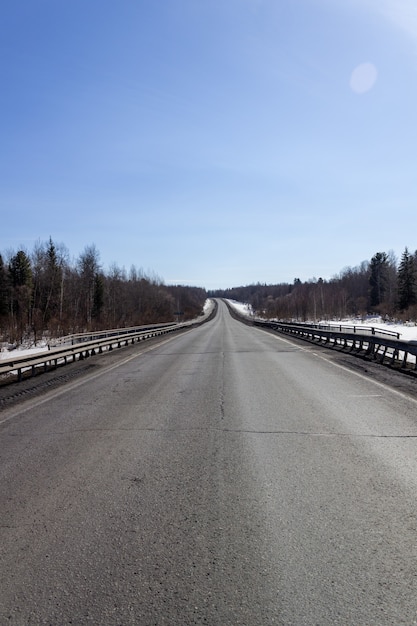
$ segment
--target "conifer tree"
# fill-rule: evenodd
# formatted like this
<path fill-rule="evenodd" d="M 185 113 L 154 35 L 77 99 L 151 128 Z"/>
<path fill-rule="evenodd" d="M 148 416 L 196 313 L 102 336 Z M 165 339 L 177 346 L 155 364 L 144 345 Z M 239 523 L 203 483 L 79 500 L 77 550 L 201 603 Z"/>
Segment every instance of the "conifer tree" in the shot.
<path fill-rule="evenodd" d="M 21 341 L 26 329 L 31 323 L 31 313 L 33 289 L 31 261 L 25 251 L 19 250 L 10 260 L 9 268 L 12 290 L 12 312 L 15 322 L 15 328 Z"/>
<path fill-rule="evenodd" d="M 384 252 L 377 252 L 371 259 L 369 268 L 370 270 L 369 282 L 370 286 L 370 306 L 375 307 L 379 306 L 385 300 L 388 284 L 389 265 L 388 260 L 388 255 Z"/>
<path fill-rule="evenodd" d="M 97 272 L 94 278 L 94 282 L 93 303 L 91 317 L 99 321 L 104 303 L 104 284 L 102 276 Z"/>
<path fill-rule="evenodd" d="M 2 255 L 0 253 L 0 317 L 6 316 L 9 311 L 9 281 L 8 270 L 4 263 Z"/>
<path fill-rule="evenodd" d="M 416 303 L 417 299 L 416 288 L 416 270 L 414 258 L 409 252 L 407 246 L 402 255 L 398 271 L 398 305 L 400 310 L 404 311 L 410 306 Z"/>
<path fill-rule="evenodd" d="M 45 273 L 46 283 L 45 285 L 46 289 L 44 297 L 43 317 L 45 322 L 50 319 L 50 317 L 58 315 L 60 302 L 60 294 L 62 279 L 62 268 L 59 263 L 55 245 L 50 237 L 46 253 L 46 262 Z"/>

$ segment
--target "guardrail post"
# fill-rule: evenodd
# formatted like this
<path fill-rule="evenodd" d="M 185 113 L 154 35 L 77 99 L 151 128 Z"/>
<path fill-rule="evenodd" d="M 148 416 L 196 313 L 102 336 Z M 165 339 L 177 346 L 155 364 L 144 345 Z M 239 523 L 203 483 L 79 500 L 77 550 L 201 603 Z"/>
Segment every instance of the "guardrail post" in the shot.
<path fill-rule="evenodd" d="M 387 346 L 385 346 L 381 356 L 380 359 L 380 363 L 383 363 L 384 360 L 386 355 L 387 350 Z"/>

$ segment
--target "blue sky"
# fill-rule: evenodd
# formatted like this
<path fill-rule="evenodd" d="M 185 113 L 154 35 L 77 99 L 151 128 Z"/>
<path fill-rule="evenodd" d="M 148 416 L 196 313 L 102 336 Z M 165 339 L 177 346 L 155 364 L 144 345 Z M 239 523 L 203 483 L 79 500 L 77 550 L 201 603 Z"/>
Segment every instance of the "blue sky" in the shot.
<path fill-rule="evenodd" d="M 274 283 L 332 277 L 346 266 L 355 266 L 378 251 L 394 251 L 399 257 L 406 245 L 413 251 L 417 248 L 417 2 L 411 0 L 130 0 L 16 0 L 3 5 L 0 26 L 0 252 L 32 248 L 37 240 L 63 242 L 75 259 L 87 245 L 96 244 L 104 270 L 114 263 L 129 270 L 132 264 L 163 277 L 164 281 L 218 288 L 259 282 Z"/>

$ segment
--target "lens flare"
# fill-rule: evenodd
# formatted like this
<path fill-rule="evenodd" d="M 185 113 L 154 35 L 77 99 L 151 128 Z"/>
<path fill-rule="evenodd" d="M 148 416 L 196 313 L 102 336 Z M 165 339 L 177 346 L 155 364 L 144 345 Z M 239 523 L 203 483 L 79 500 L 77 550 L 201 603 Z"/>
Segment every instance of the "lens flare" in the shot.
<path fill-rule="evenodd" d="M 351 75 L 350 82 L 350 86 L 353 91 L 358 94 L 362 94 L 367 92 L 373 88 L 377 79 L 378 73 L 376 68 L 374 64 L 367 62 L 359 65 L 354 69 Z"/>

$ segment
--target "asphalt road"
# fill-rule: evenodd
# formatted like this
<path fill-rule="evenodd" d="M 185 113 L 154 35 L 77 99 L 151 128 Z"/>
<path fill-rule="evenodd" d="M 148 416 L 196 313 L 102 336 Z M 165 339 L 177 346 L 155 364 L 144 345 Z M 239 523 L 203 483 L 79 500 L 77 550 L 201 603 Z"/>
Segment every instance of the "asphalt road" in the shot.
<path fill-rule="evenodd" d="M 179 336 L 162 339 L 150 347 L 130 349 L 80 378 L 0 412 L 0 624 L 195 625 L 382 625 L 417 624 L 417 402 L 413 398 L 343 367 L 331 354 L 233 321 L 223 303 L 215 320 Z"/>

